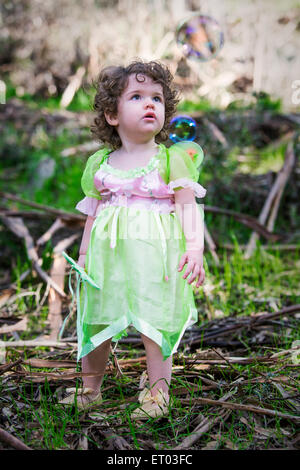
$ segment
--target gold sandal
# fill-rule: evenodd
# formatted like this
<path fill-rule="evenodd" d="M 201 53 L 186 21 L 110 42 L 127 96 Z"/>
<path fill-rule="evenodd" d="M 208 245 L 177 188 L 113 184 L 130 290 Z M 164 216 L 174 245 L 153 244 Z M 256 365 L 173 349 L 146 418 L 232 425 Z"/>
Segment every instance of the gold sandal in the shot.
<path fill-rule="evenodd" d="M 169 405 L 169 399 L 166 393 L 160 388 L 155 396 L 151 396 L 151 391 L 146 388 L 142 390 L 138 398 L 138 399 L 142 406 L 133 411 L 131 415 L 131 419 L 145 419 L 154 418 L 167 415 L 169 414 L 168 403 Z"/>
<path fill-rule="evenodd" d="M 67 405 L 71 405 L 75 404 L 75 398 L 76 396 L 77 406 L 80 409 L 86 409 L 93 406 L 101 404 L 103 400 L 102 397 L 101 392 L 95 395 L 95 390 L 91 388 L 80 388 L 76 389 L 77 388 L 67 388 L 65 392 L 70 393 L 67 397 L 59 401 L 60 404 Z M 77 397 L 76 395 L 76 391 L 77 389 Z"/>

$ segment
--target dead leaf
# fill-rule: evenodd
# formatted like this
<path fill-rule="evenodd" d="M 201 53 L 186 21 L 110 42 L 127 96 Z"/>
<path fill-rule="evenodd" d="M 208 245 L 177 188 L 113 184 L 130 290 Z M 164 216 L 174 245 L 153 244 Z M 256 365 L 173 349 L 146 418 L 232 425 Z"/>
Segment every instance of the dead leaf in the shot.
<path fill-rule="evenodd" d="M 76 365 L 76 361 L 66 360 L 57 361 L 53 360 L 47 360 L 35 358 L 34 358 L 26 360 L 22 362 L 25 364 L 32 366 L 30 367 L 35 367 L 62 368 L 74 368 Z"/>
<path fill-rule="evenodd" d="M 230 440 L 226 440 L 225 443 L 225 447 L 232 450 L 237 450 L 239 449 L 238 446 L 231 441 Z"/>
<path fill-rule="evenodd" d="M 219 442 L 214 440 L 213 441 L 209 441 L 206 445 L 206 446 L 201 448 L 201 450 L 216 450 L 218 448 Z"/>
<path fill-rule="evenodd" d="M 261 426 L 255 426 L 255 429 L 254 429 L 256 433 L 260 434 L 265 437 L 264 438 L 274 437 L 276 436 L 276 432 L 275 434 L 274 430 L 260 427 Z"/>
<path fill-rule="evenodd" d="M 12 289 L 7 289 L 3 290 L 0 296 L 0 308 L 5 304 L 10 297 L 15 291 Z"/>
<path fill-rule="evenodd" d="M 145 388 L 148 378 L 147 371 L 146 369 L 141 375 L 139 385 L 139 389 L 141 389 L 141 390 Z"/>
<path fill-rule="evenodd" d="M 245 417 L 241 417 L 240 420 L 242 423 L 249 427 L 252 426 L 250 424 Z"/>
<path fill-rule="evenodd" d="M 192 369 L 201 370 L 206 370 L 211 368 L 211 365 L 207 364 L 197 364 L 193 365 Z"/>

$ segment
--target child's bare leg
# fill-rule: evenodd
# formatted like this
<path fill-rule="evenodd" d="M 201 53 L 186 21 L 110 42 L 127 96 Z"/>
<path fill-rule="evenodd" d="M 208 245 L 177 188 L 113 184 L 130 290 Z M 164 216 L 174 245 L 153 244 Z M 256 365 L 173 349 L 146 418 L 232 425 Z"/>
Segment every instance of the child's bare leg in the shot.
<path fill-rule="evenodd" d="M 98 373 L 100 376 L 90 377 L 83 377 L 83 386 L 94 389 L 98 393 L 100 389 L 103 380 L 107 362 L 109 355 L 110 350 L 111 338 L 107 339 L 109 340 L 104 341 L 101 345 L 91 352 L 82 358 L 82 372 L 87 373 Z"/>
<path fill-rule="evenodd" d="M 172 369 L 172 355 L 164 361 L 161 352 L 160 347 L 152 340 L 145 335 L 141 334 L 142 339 L 145 347 L 147 359 L 147 367 L 148 373 L 151 392 L 151 396 L 155 396 L 159 388 L 163 389 L 163 390 L 169 397 L 169 386 L 171 381 Z"/>

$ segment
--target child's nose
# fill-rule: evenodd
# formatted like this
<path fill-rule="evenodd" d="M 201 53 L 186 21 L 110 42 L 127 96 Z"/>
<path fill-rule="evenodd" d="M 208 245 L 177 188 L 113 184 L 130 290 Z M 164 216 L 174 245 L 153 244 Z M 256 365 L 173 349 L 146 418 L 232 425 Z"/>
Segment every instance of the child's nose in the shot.
<path fill-rule="evenodd" d="M 154 104 L 152 100 L 150 99 L 152 98 L 146 98 L 145 103 L 145 107 L 150 107 L 154 108 Z"/>

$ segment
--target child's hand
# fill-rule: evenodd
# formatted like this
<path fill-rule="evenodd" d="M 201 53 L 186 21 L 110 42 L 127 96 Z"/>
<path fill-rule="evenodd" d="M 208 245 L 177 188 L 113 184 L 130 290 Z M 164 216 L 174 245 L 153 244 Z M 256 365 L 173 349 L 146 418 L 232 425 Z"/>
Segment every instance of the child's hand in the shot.
<path fill-rule="evenodd" d="M 193 249 L 195 250 L 187 250 L 182 256 L 178 267 L 178 271 L 182 271 L 182 270 L 186 263 L 187 265 L 185 272 L 182 279 L 186 279 L 188 275 L 192 272 L 190 277 L 187 282 L 190 284 L 198 277 L 197 283 L 196 284 L 196 288 L 200 287 L 203 283 L 205 278 L 205 272 L 203 268 L 203 254 L 202 250 Z"/>

